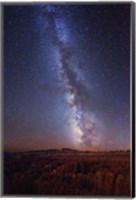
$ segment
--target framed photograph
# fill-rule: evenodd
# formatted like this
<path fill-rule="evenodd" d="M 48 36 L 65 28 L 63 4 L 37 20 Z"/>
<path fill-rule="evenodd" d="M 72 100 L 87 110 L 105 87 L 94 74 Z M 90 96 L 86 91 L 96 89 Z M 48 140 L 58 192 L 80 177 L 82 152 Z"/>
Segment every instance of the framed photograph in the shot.
<path fill-rule="evenodd" d="M 1 62 L 2 66 L 1 73 L 2 92 L 1 115 L 2 128 L 1 141 L 1 186 L 2 196 L 7 197 L 64 197 L 115 198 L 130 198 L 135 196 L 135 174 L 134 161 L 135 153 L 134 149 L 135 145 L 134 129 L 135 131 L 134 96 L 134 78 L 135 74 L 134 65 L 134 25 L 135 11 L 133 2 L 54 2 L 37 2 L 33 3 L 21 2 L 20 3 L 10 2 L 1 3 Z"/>

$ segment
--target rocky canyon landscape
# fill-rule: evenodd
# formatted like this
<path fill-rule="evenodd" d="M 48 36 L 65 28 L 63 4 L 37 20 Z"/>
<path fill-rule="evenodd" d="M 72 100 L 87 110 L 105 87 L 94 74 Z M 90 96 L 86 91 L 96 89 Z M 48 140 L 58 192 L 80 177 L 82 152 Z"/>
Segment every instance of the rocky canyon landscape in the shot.
<path fill-rule="evenodd" d="M 54 149 L 41 151 L 34 151 L 18 153 L 4 153 L 4 195 L 46 195 L 75 196 L 130 196 L 130 151 L 125 151 L 101 152 L 79 151 L 65 148 L 61 150 Z"/>

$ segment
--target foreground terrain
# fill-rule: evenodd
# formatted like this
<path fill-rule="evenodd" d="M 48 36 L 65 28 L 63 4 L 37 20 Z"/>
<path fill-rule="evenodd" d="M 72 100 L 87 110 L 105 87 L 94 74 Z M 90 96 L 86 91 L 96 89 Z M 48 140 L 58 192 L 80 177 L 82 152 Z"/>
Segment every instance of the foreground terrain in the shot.
<path fill-rule="evenodd" d="M 130 152 L 80 152 L 75 150 L 64 149 L 60 150 L 55 150 L 39 151 L 20 153 L 4 153 L 4 190 L 4 194 L 9 195 L 15 194 L 22 195 L 65 195 L 98 196 L 130 196 Z"/>

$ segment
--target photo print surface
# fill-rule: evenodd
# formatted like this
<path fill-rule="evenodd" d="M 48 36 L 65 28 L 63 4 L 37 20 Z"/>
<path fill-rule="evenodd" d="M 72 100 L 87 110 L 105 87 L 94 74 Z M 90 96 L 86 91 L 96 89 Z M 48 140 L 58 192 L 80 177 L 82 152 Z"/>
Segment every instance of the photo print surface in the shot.
<path fill-rule="evenodd" d="M 4 195 L 29 195 L 88 196 L 92 197 L 109 196 L 131 196 L 130 145 L 130 29 L 130 3 L 120 4 L 88 4 L 52 3 L 40 4 L 9 4 L 3 6 L 3 79 L 3 86 L 4 106 L 3 111 L 4 115 L 3 142 L 4 165 L 3 170 L 3 191 Z"/>

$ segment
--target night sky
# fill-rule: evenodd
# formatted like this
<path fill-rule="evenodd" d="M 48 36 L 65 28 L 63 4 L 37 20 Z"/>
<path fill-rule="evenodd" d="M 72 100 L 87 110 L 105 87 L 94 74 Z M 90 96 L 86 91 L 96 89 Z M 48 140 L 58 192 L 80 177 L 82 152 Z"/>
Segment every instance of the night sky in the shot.
<path fill-rule="evenodd" d="M 4 99 L 4 149 L 10 151 L 22 151 L 55 148 L 59 149 L 64 147 L 82 150 L 103 150 L 126 149 L 130 149 L 130 47 L 130 4 L 83 4 L 64 4 L 35 4 L 17 5 L 13 4 L 4 6 L 4 33 L 3 48 L 4 58 L 3 75 L 4 81 L 3 85 Z"/>

